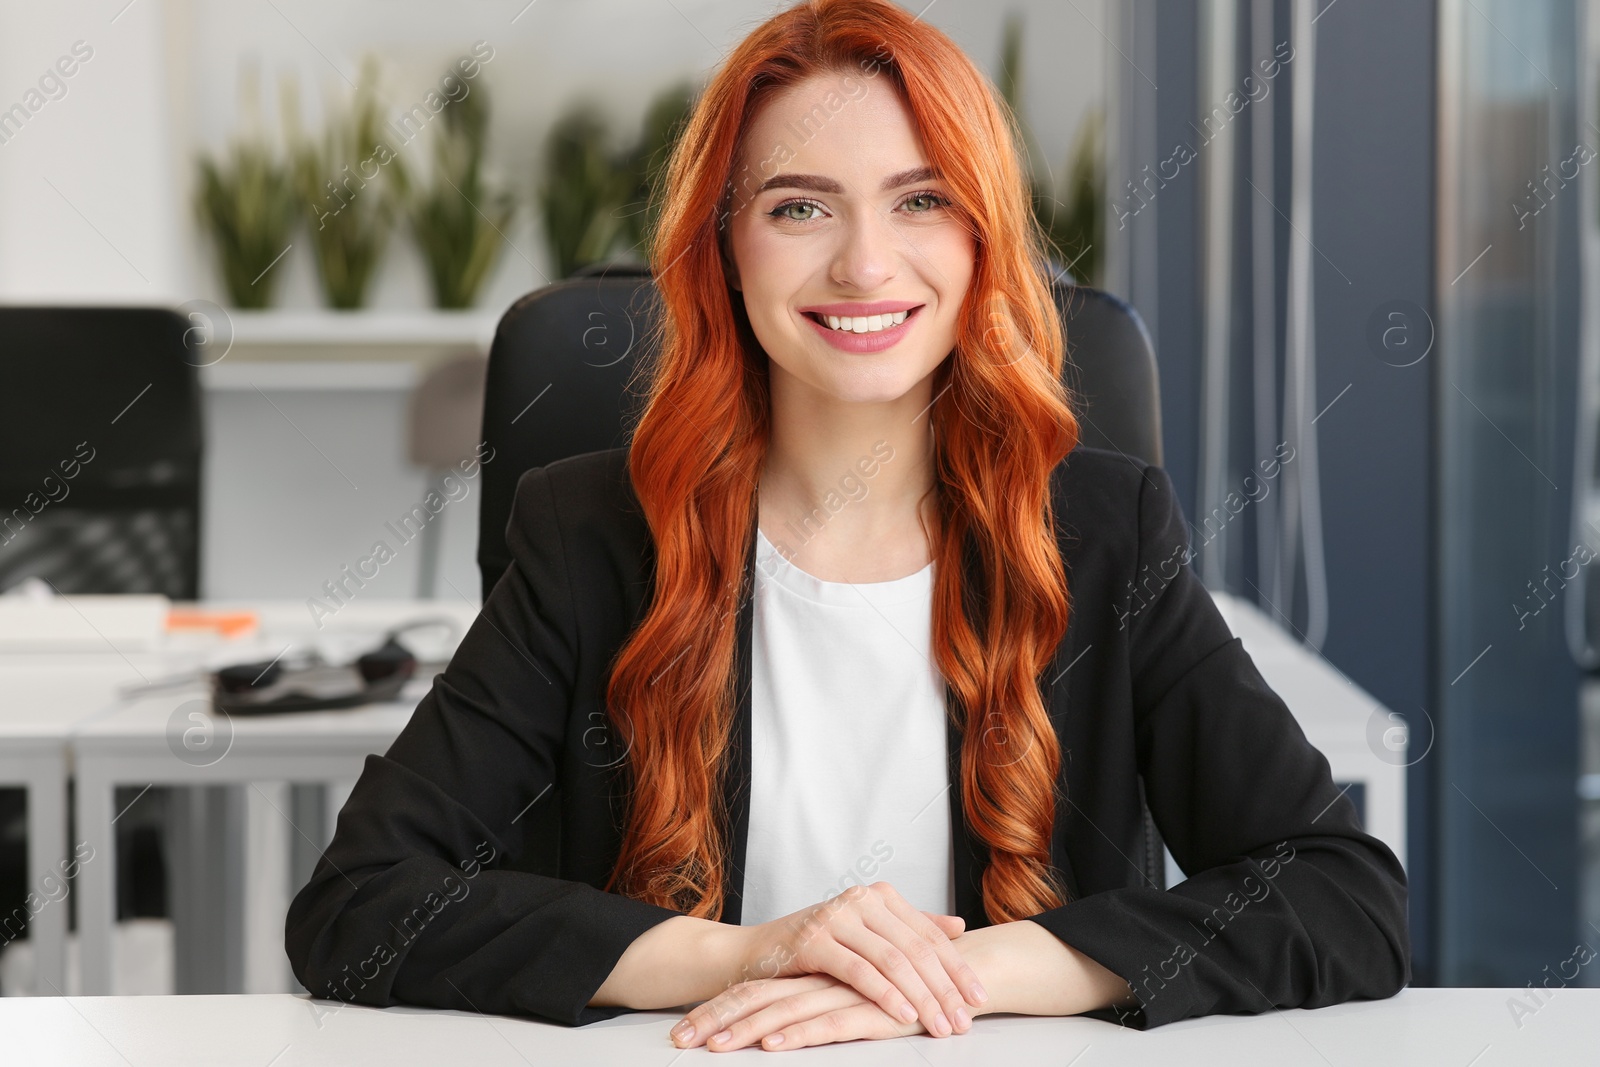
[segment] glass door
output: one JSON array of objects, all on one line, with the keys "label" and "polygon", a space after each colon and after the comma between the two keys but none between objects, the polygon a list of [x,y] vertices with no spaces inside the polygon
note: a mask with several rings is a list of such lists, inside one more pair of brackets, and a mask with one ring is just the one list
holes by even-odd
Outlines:
[{"label": "glass door", "polygon": [[1574,579],[1600,541],[1580,520],[1593,493],[1594,389],[1581,389],[1579,218],[1592,217],[1598,131],[1578,121],[1579,100],[1594,98],[1588,63],[1578,62],[1586,24],[1586,0],[1440,0],[1438,7],[1438,358],[1435,363],[1437,485],[1435,497],[1438,764],[1431,769],[1437,818],[1440,984],[1523,987],[1563,968],[1581,934],[1600,949],[1600,934],[1580,915],[1579,807],[1580,693],[1591,693],[1599,676],[1582,671],[1569,638],[1568,613],[1583,610],[1585,586]]}]

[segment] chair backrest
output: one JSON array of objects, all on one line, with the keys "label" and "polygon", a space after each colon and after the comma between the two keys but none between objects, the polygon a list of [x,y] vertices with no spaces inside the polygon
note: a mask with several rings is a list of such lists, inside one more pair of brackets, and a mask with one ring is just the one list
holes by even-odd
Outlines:
[{"label": "chair backrest", "polygon": [[163,593],[176,599],[195,599],[199,592],[199,503],[202,439],[201,402],[194,346],[185,345],[191,322],[166,307],[0,307],[0,374],[4,375],[6,409],[0,423],[0,590],[33,575],[49,581],[62,593]]},{"label": "chair backrest", "polygon": [[[490,351],[482,431],[495,459],[483,466],[478,555],[484,598],[510,563],[505,537],[517,481],[524,471],[573,455],[624,446],[644,397],[628,389],[639,362],[653,357],[648,341],[659,308],[652,281],[645,275],[573,278],[538,289],[516,302],[501,318]],[[1069,351],[1064,377],[1075,398],[1083,445],[1119,450],[1132,458],[1158,464],[1162,461],[1157,371],[1149,334],[1131,306],[1104,291],[1058,282],[1051,289],[1063,316]]]}]

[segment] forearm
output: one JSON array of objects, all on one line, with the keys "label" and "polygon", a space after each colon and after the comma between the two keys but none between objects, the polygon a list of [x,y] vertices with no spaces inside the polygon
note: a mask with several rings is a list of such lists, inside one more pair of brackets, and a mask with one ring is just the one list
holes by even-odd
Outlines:
[{"label": "forearm", "polygon": [[632,942],[589,1002],[591,1006],[621,1006],[643,1010],[672,1007],[708,999],[722,992],[732,982],[742,980],[740,973],[744,965],[742,927],[680,914],[656,924]]},{"label": "forearm", "polygon": [[1138,1002],[1127,983],[1118,975],[1071,947],[1042,926],[1026,919],[973,930],[953,940],[990,995],[988,1002],[972,1011],[975,1015],[999,1012],[1034,1015],[1063,1016],[1114,1006],[1132,1006]]}]

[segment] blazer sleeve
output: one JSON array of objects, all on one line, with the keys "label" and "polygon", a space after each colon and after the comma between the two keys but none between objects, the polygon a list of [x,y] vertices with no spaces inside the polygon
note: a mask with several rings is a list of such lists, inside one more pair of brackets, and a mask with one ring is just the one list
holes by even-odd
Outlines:
[{"label": "blazer sleeve", "polygon": [[1210,1013],[1260,1013],[1272,1008],[1311,1007],[1392,996],[1410,981],[1406,877],[1392,850],[1360,828],[1354,805],[1332,782],[1328,761],[1308,740],[1285,704],[1268,686],[1191,569],[1187,527],[1167,474],[1150,465],[1139,490],[1139,574],[1147,563],[1164,585],[1131,619],[1128,639],[1138,762],[1153,817],[1187,880],[1164,891],[1145,884],[1097,892],[1030,918],[1129,982],[1140,1006],[1088,1013],[1141,1029]]},{"label": "blazer sleeve", "polygon": [[487,1013],[531,1015],[576,1026],[612,1017],[630,1009],[586,1005],[634,938],[676,912],[568,880],[505,868],[524,848],[522,815],[557,784],[557,772],[578,661],[577,627],[557,510],[545,468],[535,468],[520,479],[507,538],[513,559],[446,667],[385,755],[371,755],[338,818],[334,837],[286,915],[286,948],[297,979],[314,995],[385,1007],[398,1002]]}]

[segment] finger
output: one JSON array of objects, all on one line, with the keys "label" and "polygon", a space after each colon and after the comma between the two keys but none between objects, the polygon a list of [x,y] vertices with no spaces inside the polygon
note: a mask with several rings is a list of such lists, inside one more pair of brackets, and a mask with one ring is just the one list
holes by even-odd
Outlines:
[{"label": "finger", "polygon": [[[878,936],[856,922],[848,926],[833,930],[831,938],[818,940],[808,955],[806,966],[816,972],[830,976],[856,990],[893,1018],[908,1022],[917,1021],[919,1012],[913,1000],[891,976],[885,974],[877,962],[865,956],[840,940],[842,934],[857,944],[876,943],[890,949]],[[903,966],[904,973],[915,981],[919,981],[914,970]],[[927,999],[932,995],[923,987],[915,995]]]},{"label": "finger", "polygon": [[965,921],[960,915],[947,915],[925,911],[921,913],[935,923],[951,940],[965,932]]},{"label": "finger", "polygon": [[[868,917],[868,926],[904,951],[931,992],[936,996],[953,1032],[965,1032],[971,1026],[971,1014],[962,989],[970,990],[977,982],[976,975],[937,923],[926,914],[913,908],[897,893],[888,893],[883,898],[884,912]],[[929,1034],[944,1036],[932,1026],[928,1026]]]},{"label": "finger", "polygon": [[882,1015],[881,1009],[865,1000],[860,992],[830,977],[828,987],[789,994],[740,1019],[710,1037],[707,1046],[710,1051],[729,1051],[757,1043],[786,1026],[813,1018],[839,1008],[865,1004]]},{"label": "finger", "polygon": [[769,1036],[761,1044],[766,1050],[787,1050],[843,1041],[886,1038],[914,1034],[922,1029],[917,1022],[903,1023],[891,1018],[873,1003],[861,1003],[853,1006],[831,1010],[813,1018],[789,1025]]},{"label": "finger", "polygon": [[[951,941],[951,937],[959,937],[964,931],[964,920],[959,916],[944,916],[934,913],[916,911],[906,904],[903,910],[900,905],[904,903],[903,898],[898,901],[890,900],[886,902],[891,910],[905,918],[915,929],[919,929],[933,947],[948,975],[961,991],[967,1003],[974,1007],[982,1005],[988,998],[975,972],[966,961],[961,952]],[[941,925],[941,919],[954,919],[963,925],[952,934]],[[924,927],[917,926],[921,919],[929,920],[944,938]]]},{"label": "finger", "polygon": [[[944,992],[953,995],[952,1005],[960,1004],[960,995],[951,983],[931,945],[889,912],[880,909],[877,913],[863,919],[863,925],[842,928],[835,933],[840,942],[863,957],[894,985],[916,1009],[916,1016],[930,1035],[944,1037],[954,1032],[954,1025],[944,1009]],[[910,1021],[902,1012],[899,1018]],[[889,930],[888,937],[879,930]]]},{"label": "finger", "polygon": [[837,983],[829,976],[812,974],[798,977],[753,980],[736,984],[691,1010],[669,1033],[672,1040],[680,1048],[696,1047],[705,1044],[707,1038],[768,1005],[796,993],[836,987]]}]

